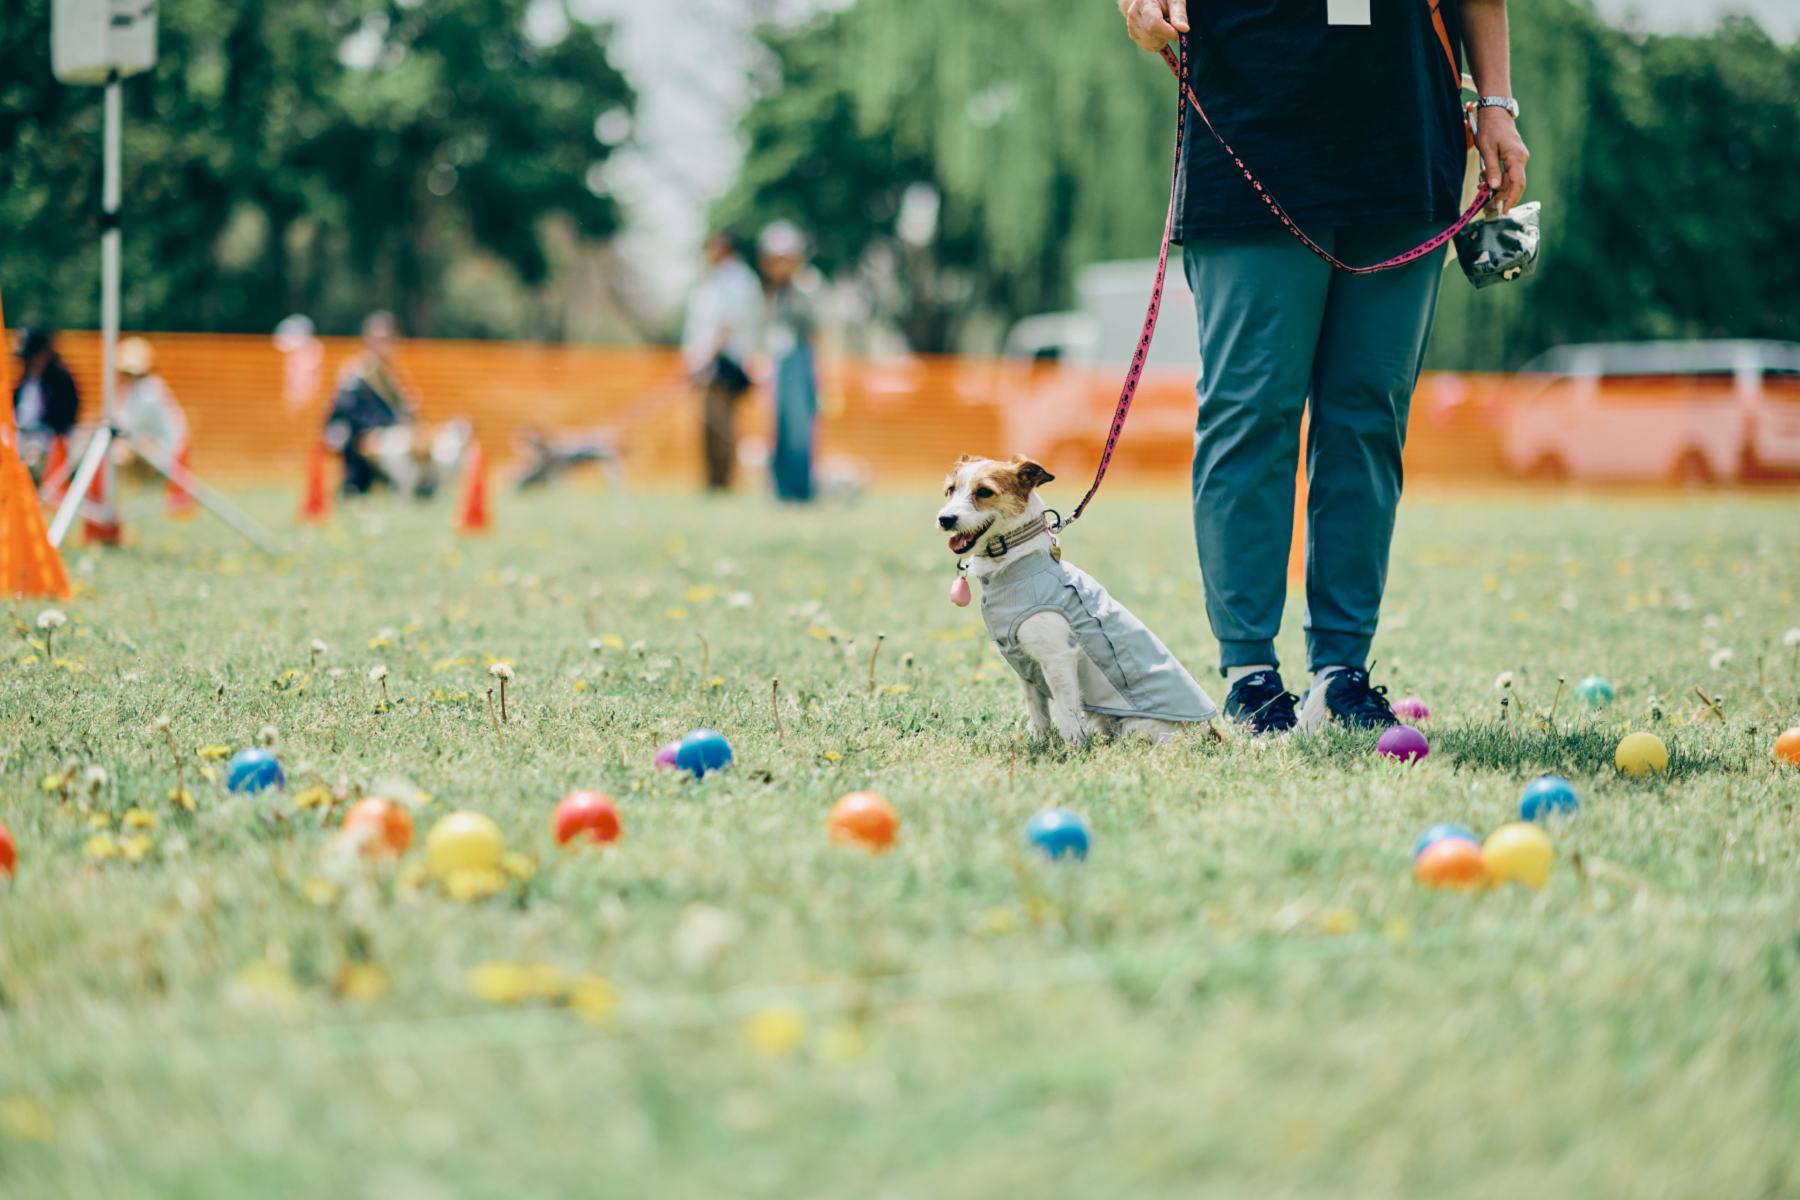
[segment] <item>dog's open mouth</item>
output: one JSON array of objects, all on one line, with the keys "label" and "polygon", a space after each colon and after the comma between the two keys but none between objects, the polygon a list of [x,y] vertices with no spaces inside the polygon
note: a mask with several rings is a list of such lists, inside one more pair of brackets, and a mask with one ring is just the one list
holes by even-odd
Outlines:
[{"label": "dog's open mouth", "polygon": [[966,552],[982,538],[996,521],[997,517],[991,519],[977,530],[967,533],[958,533],[951,536],[948,543],[949,549],[955,554],[961,555]]}]

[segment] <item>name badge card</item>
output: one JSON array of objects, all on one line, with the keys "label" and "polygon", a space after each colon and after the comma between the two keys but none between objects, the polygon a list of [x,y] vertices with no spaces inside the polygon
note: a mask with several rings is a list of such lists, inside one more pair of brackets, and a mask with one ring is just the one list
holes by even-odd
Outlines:
[{"label": "name badge card", "polygon": [[1328,24],[1335,25],[1371,25],[1370,0],[1327,0]]}]

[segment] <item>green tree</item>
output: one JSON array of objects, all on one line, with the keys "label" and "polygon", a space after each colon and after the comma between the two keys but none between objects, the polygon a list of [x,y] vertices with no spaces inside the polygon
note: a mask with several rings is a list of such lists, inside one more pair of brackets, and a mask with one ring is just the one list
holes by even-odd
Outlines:
[{"label": "green tree", "polygon": [[[738,185],[718,209],[719,218],[748,225],[787,216],[818,232],[824,266],[839,266],[892,237],[896,197],[908,182],[927,182],[942,191],[942,215],[931,257],[940,269],[968,272],[973,284],[959,295],[915,286],[912,302],[939,310],[914,345],[938,350],[984,305],[1008,319],[1068,304],[1074,272],[1087,262],[1153,254],[1168,193],[1175,90],[1161,63],[1128,44],[1111,4],[1085,4],[1047,13],[1024,0],[862,0],[824,22],[768,36],[784,72],[783,85],[753,107],[744,122],[750,150]],[[1577,340],[1663,336],[1800,336],[1800,202],[1800,49],[1779,47],[1747,21],[1732,21],[1713,36],[1636,38],[1603,24],[1584,0],[1512,0],[1514,81],[1532,154],[1529,198],[1544,202],[1544,266],[1532,282],[1477,291],[1447,279],[1430,360],[1435,367],[1513,368],[1548,345]]]},{"label": "green tree", "polygon": [[[415,332],[442,332],[434,303],[454,265],[477,249],[498,257],[529,287],[549,272],[542,222],[558,213],[588,240],[611,236],[620,220],[614,203],[586,184],[609,151],[594,135],[598,115],[633,102],[626,82],[605,60],[604,31],[569,21],[564,36],[527,36],[528,0],[432,0],[332,6],[296,0],[167,0],[160,7],[160,54],[153,73],[126,82],[124,313],[129,326],[266,331],[288,311],[311,311],[327,329],[346,331],[371,306],[397,307]],[[40,314],[65,325],[93,325],[97,318],[100,89],[63,87],[49,75],[49,0],[0,0],[0,52],[10,71],[0,87],[0,221],[10,233],[0,247],[0,273],[15,315]]]}]

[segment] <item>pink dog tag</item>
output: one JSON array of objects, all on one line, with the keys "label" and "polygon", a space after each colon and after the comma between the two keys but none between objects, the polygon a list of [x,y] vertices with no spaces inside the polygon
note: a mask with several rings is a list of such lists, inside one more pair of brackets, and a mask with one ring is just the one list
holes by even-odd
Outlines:
[{"label": "pink dog tag", "polygon": [[971,589],[966,578],[959,575],[952,584],[950,590],[950,598],[954,604],[960,607],[967,607],[971,601]]}]

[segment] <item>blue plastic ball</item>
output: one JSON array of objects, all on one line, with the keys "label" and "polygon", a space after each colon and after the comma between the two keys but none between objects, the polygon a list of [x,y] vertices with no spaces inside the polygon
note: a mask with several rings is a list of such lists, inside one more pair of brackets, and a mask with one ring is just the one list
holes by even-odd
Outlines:
[{"label": "blue plastic ball", "polygon": [[678,769],[690,772],[697,778],[721,770],[733,762],[733,751],[727,739],[716,731],[701,729],[692,732],[682,739],[676,753],[675,764]]},{"label": "blue plastic ball", "polygon": [[1568,780],[1553,774],[1546,774],[1529,783],[1522,791],[1519,804],[1521,820],[1530,822],[1554,815],[1568,815],[1580,807],[1576,791]]},{"label": "blue plastic ball", "polygon": [[1432,845],[1439,841],[1449,838],[1456,838],[1481,846],[1481,840],[1470,828],[1459,824],[1446,822],[1433,825],[1420,834],[1413,844],[1413,855],[1415,859]]},{"label": "blue plastic ball", "polygon": [[1061,808],[1043,810],[1030,819],[1025,830],[1026,840],[1054,860],[1072,854],[1079,859],[1085,859],[1090,845],[1090,829],[1086,821],[1077,814]]},{"label": "blue plastic ball", "polygon": [[284,771],[275,753],[267,749],[251,748],[239,752],[228,762],[227,779],[231,792],[258,792],[271,788],[282,789],[286,783]]},{"label": "blue plastic ball", "polygon": [[1603,708],[1614,702],[1615,694],[1612,685],[1600,676],[1589,676],[1577,683],[1574,689],[1575,696],[1590,708]]}]

